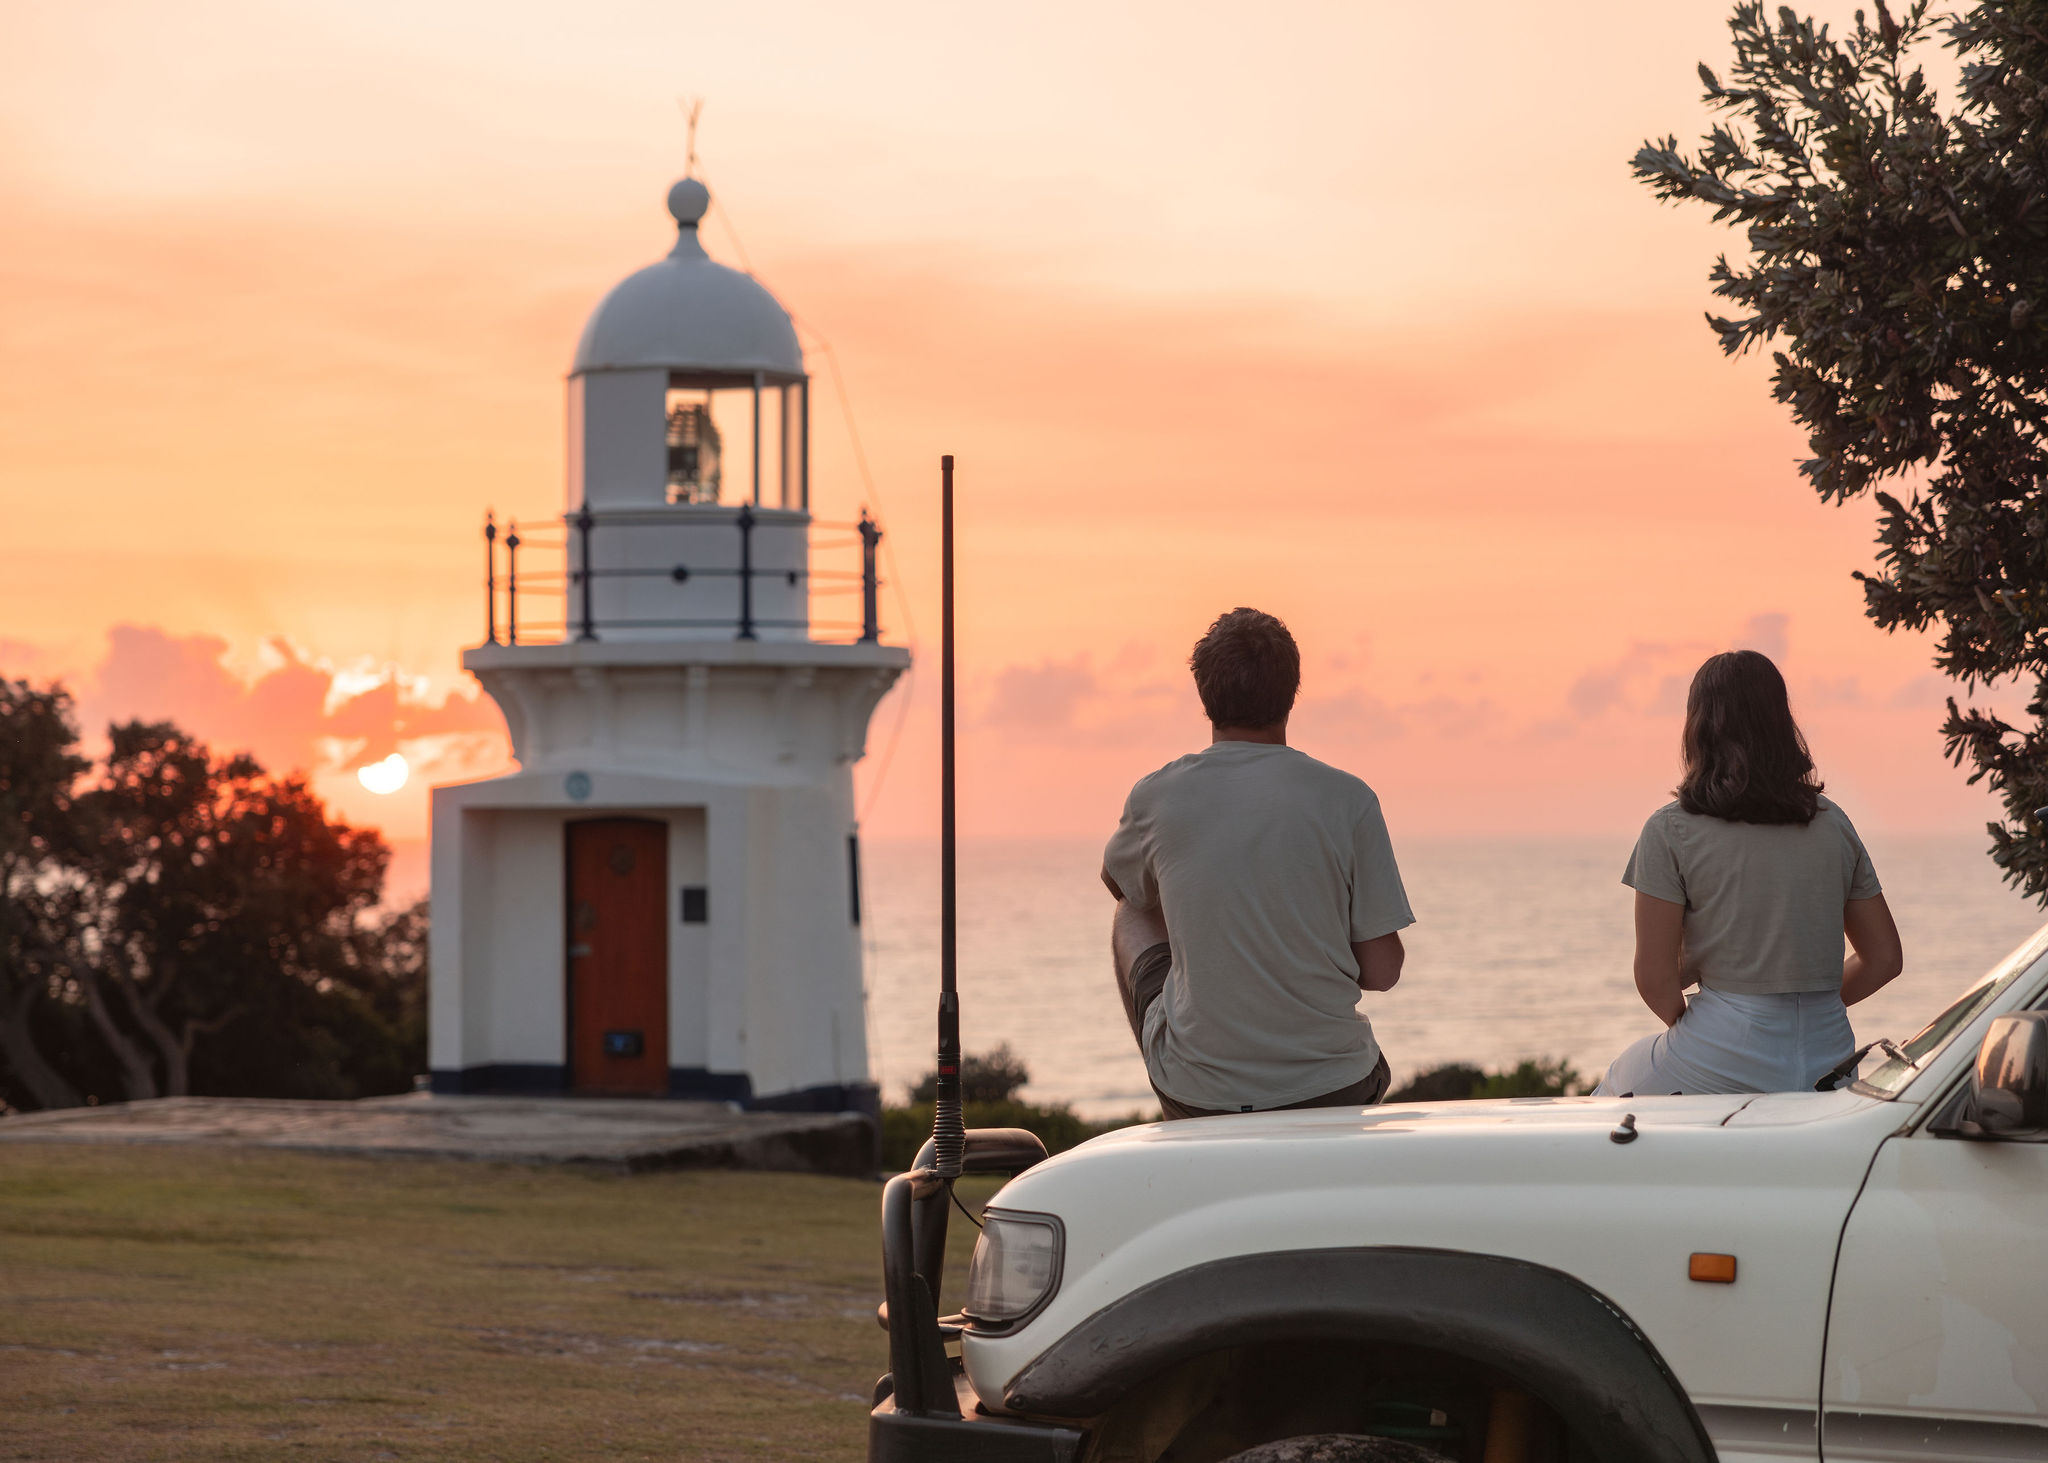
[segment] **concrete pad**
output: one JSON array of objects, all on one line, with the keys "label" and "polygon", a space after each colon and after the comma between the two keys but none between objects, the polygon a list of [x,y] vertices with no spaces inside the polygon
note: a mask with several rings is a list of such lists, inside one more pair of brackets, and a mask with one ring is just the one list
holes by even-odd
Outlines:
[{"label": "concrete pad", "polygon": [[875,1134],[861,1114],[798,1114],[740,1111],[719,1102],[552,1097],[449,1096],[420,1093],[349,1101],[182,1097],[22,1114],[0,1118],[0,1144],[22,1142],[191,1144],[376,1156],[591,1165],[624,1172],[710,1167],[872,1176]]}]

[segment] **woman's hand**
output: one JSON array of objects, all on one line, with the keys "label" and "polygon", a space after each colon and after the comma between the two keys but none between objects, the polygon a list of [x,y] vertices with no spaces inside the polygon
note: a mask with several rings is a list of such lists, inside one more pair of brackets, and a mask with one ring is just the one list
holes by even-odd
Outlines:
[{"label": "woman's hand", "polygon": [[1634,964],[1634,981],[1646,1005],[1669,1027],[1674,1026],[1687,1010],[1683,992],[1686,982],[1682,971],[1684,905],[1637,892],[1635,899],[1636,950]]},{"label": "woman's hand", "polygon": [[1869,898],[1849,901],[1844,906],[1843,924],[1852,952],[1844,961],[1841,991],[1845,1004],[1852,1005],[1870,996],[1900,974],[1904,963],[1901,939],[1884,897],[1880,894]]}]

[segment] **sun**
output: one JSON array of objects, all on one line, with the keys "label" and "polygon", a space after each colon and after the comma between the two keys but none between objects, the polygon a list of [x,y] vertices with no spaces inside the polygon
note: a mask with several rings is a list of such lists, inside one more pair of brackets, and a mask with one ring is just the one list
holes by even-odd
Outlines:
[{"label": "sun", "polygon": [[363,787],[373,794],[388,795],[396,793],[408,782],[410,769],[406,759],[396,751],[381,760],[357,768],[357,776]]}]

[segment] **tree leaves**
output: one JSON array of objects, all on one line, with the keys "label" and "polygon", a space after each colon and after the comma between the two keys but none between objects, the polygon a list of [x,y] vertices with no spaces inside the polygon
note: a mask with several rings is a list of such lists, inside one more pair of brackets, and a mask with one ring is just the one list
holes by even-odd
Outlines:
[{"label": "tree leaves", "polygon": [[131,1099],[192,1092],[343,1097],[404,1089],[424,1057],[425,917],[419,906],[387,917],[377,909],[389,853],[378,834],[332,821],[301,777],[270,778],[249,756],[222,757],[167,722],[116,724],[97,777],[79,755],[63,690],[0,680],[0,1091],[10,1102],[60,1107],[94,1094]]},{"label": "tree leaves", "polygon": [[[1919,0],[1896,20],[1883,2],[1842,36],[1784,6],[1768,21],[1761,3],[1738,3],[1730,20],[1736,59],[1726,86],[1703,64],[1704,103],[1718,117],[1689,158],[1672,137],[1642,145],[1631,166],[1658,199],[1698,203],[1745,232],[1747,259],[1718,259],[1709,276],[1714,293],[1734,307],[1708,320],[1728,354],[1774,345],[1773,391],[1808,434],[1810,454],[1798,468],[1825,501],[1873,494],[1881,510],[1875,573],[1860,573],[1867,615],[1883,629],[1936,629],[1936,666],[1971,690],[2015,679],[2035,686],[2025,729],[1953,702],[1942,732],[1948,755],[2003,798],[2006,820],[1990,826],[1993,858],[2023,891],[2048,903],[2048,840],[2031,810],[2048,802],[2048,392],[2048,339],[2034,324],[2034,303],[2048,290],[2048,77],[2048,0],[1977,3],[1937,22]],[[1941,45],[1961,60],[1961,92],[1945,106],[1916,59]]]}]

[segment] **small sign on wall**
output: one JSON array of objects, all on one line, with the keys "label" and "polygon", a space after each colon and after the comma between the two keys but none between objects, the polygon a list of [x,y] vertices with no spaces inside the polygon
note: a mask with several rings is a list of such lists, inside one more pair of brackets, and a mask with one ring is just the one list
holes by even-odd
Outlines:
[{"label": "small sign on wall", "polygon": [[682,886],[680,890],[680,917],[682,922],[688,924],[702,924],[708,922],[708,889],[703,886]]}]

